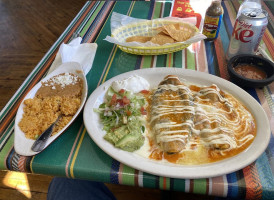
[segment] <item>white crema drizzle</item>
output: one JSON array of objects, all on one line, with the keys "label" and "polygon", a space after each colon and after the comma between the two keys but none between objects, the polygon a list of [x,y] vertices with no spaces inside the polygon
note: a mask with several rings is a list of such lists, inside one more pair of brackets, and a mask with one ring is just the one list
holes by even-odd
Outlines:
[{"label": "white crema drizzle", "polygon": [[[236,136],[243,135],[249,131],[249,127],[253,119],[251,114],[237,101],[233,100],[233,102],[239,104],[235,109],[232,102],[231,102],[220,94],[220,89],[215,85],[213,86],[217,89],[207,87],[201,88],[199,92],[191,91],[189,87],[185,85],[178,85],[166,84],[164,85],[160,85],[156,91],[155,90],[154,98],[158,98],[161,94],[161,90],[169,90],[177,92],[179,95],[169,95],[170,99],[167,98],[158,100],[157,104],[151,106],[151,118],[150,122],[154,124],[152,128],[156,135],[156,139],[157,143],[162,142],[169,142],[178,140],[186,144],[184,151],[189,151],[192,144],[198,144],[190,139],[193,136],[200,136],[200,142],[205,146],[209,146],[223,144],[228,144],[230,147],[222,151],[226,151],[239,147],[254,137],[253,135],[249,134],[236,140]],[[161,121],[160,118],[166,115],[170,115],[173,114],[188,114],[193,115],[192,118],[182,123],[178,123],[173,121]],[[228,108],[228,112],[215,106],[201,103],[201,101],[206,102],[213,101],[210,99],[205,97],[212,94],[217,95],[218,100]],[[195,126],[204,124],[205,123],[211,124],[213,123],[217,123],[219,127],[214,129],[208,128],[204,128],[201,130],[195,129]],[[194,122],[194,116],[201,116],[202,120]],[[182,98],[181,95],[187,95],[190,99],[171,99],[174,98]],[[233,110],[235,115],[233,119],[229,119],[227,115],[232,114]],[[168,105],[170,102],[177,103],[175,106]],[[194,99],[198,97],[198,101],[193,102],[192,99]],[[191,140],[190,145],[186,143]],[[188,106],[183,104],[188,103]]]}]

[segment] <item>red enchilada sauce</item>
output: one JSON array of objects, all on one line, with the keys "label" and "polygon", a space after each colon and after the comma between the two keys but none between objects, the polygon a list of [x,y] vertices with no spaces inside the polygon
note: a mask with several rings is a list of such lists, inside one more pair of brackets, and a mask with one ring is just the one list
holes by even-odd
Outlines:
[{"label": "red enchilada sauce", "polygon": [[267,76],[265,72],[254,65],[250,64],[239,64],[241,65],[237,65],[234,69],[236,73],[246,78],[251,79],[258,80],[262,80],[266,78],[267,78]]}]

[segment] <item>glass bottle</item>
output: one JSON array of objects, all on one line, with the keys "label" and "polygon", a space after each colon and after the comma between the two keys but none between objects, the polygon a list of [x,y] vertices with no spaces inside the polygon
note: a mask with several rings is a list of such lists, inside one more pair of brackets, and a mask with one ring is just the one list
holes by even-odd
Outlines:
[{"label": "glass bottle", "polygon": [[218,36],[219,31],[222,19],[223,13],[224,12],[222,7],[221,4],[221,0],[213,0],[211,4],[206,11],[204,23],[203,32],[203,34],[208,37],[207,38],[206,40],[213,40],[217,38]]}]

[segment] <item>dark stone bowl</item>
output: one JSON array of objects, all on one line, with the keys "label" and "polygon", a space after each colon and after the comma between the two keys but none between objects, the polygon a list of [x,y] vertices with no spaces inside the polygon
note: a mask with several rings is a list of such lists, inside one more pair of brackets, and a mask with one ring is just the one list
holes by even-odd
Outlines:
[{"label": "dark stone bowl", "polygon": [[[231,81],[241,87],[246,88],[250,87],[257,88],[261,88],[273,82],[274,80],[274,64],[270,60],[263,58],[259,56],[247,54],[241,54],[231,58],[228,62],[227,68],[230,76],[230,81]],[[267,76],[267,78],[262,80],[258,80],[246,78],[238,74],[234,69],[238,64],[251,64],[266,72]]]}]

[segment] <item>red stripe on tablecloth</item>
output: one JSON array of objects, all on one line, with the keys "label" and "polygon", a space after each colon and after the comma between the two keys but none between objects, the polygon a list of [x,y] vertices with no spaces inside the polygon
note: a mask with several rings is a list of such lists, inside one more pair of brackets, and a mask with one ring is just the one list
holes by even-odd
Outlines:
[{"label": "red stripe on tablecloth", "polygon": [[139,170],[136,170],[135,168],[134,177],[134,184],[135,186],[139,186],[139,179],[138,178]]},{"label": "red stripe on tablecloth", "polygon": [[197,55],[197,51],[195,51],[197,47],[196,48],[195,44],[192,44],[191,46],[193,53],[192,51],[194,58],[194,65],[196,72],[198,68],[197,63],[197,59],[198,59]]},{"label": "red stripe on tablecloth", "polygon": [[262,187],[257,169],[254,163],[244,168],[243,171],[246,184],[249,187],[246,187],[246,199],[251,200],[257,200],[262,198]]},{"label": "red stripe on tablecloth", "polygon": [[166,190],[166,184],[167,180],[166,182],[166,177],[163,177],[163,189]]},{"label": "red stripe on tablecloth", "polygon": [[17,166],[18,164],[18,169],[22,172],[26,172],[26,167],[25,169],[26,164],[25,166],[26,158],[25,156],[20,156],[19,161],[18,159],[18,163]]},{"label": "red stripe on tablecloth", "polygon": [[209,178],[207,178],[206,181],[206,195],[209,195],[209,186],[210,182],[209,184]]},{"label": "red stripe on tablecloth", "polygon": [[104,13],[101,18],[96,27],[93,31],[93,33],[92,33],[87,41],[87,43],[89,43],[93,41],[96,35],[98,35],[98,30],[100,30],[102,25],[103,24],[105,20],[104,20],[108,14],[109,13],[108,10],[111,10],[111,7],[115,4],[114,0],[113,2],[111,2],[107,5],[107,12],[104,12]]},{"label": "red stripe on tablecloth", "polygon": [[189,193],[193,193],[194,189],[194,181],[195,180],[191,179],[189,181]]},{"label": "red stripe on tablecloth", "polygon": [[198,61],[198,71],[205,72],[207,72],[208,71],[207,62],[206,56],[205,45],[204,41],[199,41],[201,42],[196,43],[195,47],[197,45],[198,52],[197,54],[199,58]]},{"label": "red stripe on tablecloth", "polygon": [[264,34],[263,36],[263,40],[265,44],[266,45],[269,52],[272,58],[273,60],[274,58],[274,47],[273,43],[274,45],[274,40],[272,35],[269,31],[268,29],[267,29]]},{"label": "red stripe on tablecloth", "polygon": [[119,184],[122,184],[123,182],[123,172],[124,164],[120,163],[119,171],[118,176],[118,180]]},{"label": "red stripe on tablecloth", "polygon": [[221,36],[219,36],[214,42],[216,55],[217,57],[218,67],[219,65],[220,76],[225,79],[228,79],[228,74],[226,66],[225,53],[223,49],[223,45],[221,40]]},{"label": "red stripe on tablecloth", "polygon": [[215,196],[219,196],[220,197],[224,196],[224,181],[223,176],[219,176],[217,177],[213,177],[212,180],[212,191],[211,195]]}]

